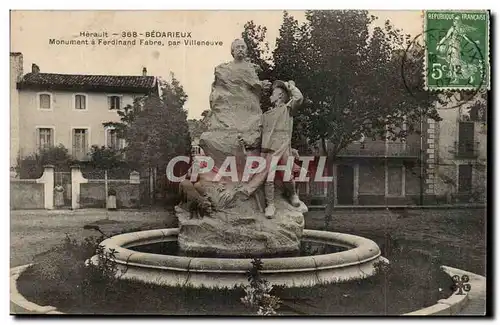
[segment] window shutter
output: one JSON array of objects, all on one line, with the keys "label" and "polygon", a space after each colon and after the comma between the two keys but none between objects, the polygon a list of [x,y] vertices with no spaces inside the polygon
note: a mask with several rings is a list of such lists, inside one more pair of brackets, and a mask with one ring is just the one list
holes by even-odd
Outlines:
[{"label": "window shutter", "polygon": [[41,145],[40,138],[40,130],[41,129],[37,128],[35,129],[36,145],[37,150],[40,150]]},{"label": "window shutter", "polygon": [[39,107],[43,109],[51,109],[51,95],[45,94],[40,94],[39,97]]},{"label": "window shutter", "polygon": [[115,140],[113,130],[109,130],[110,146],[110,147],[114,149],[115,147]]},{"label": "window shutter", "polygon": [[76,157],[77,140],[76,137],[76,129],[72,129],[72,146],[73,156]]},{"label": "window shutter", "polygon": [[75,108],[78,109],[85,109],[85,97],[81,95],[76,95],[75,98]]},{"label": "window shutter", "polygon": [[48,141],[48,145],[51,147],[52,147],[55,145],[54,132],[54,131],[51,127],[49,130],[48,138],[49,137]]},{"label": "window shutter", "polygon": [[88,129],[85,129],[83,134],[83,138],[84,136],[82,143],[83,141],[83,147],[84,145],[83,151],[86,155],[88,151],[88,140],[89,134]]}]

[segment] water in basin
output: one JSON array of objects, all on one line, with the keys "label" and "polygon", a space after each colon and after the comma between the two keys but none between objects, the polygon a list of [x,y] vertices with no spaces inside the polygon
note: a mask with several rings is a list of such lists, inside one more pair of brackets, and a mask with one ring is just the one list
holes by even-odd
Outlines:
[{"label": "water in basin", "polygon": [[[168,241],[164,241],[150,244],[128,247],[128,249],[140,252],[165,255],[198,257],[217,258],[228,258],[214,254],[202,254],[204,255],[187,254],[180,250],[177,240],[172,240]],[[281,257],[291,257],[310,256],[328,254],[341,252],[350,248],[334,244],[330,244],[307,240],[302,240],[301,243],[300,251],[296,253],[280,254],[279,256],[273,255],[263,255],[258,257],[264,258]],[[257,257],[253,255],[251,256],[242,256],[238,258],[250,258]]]}]

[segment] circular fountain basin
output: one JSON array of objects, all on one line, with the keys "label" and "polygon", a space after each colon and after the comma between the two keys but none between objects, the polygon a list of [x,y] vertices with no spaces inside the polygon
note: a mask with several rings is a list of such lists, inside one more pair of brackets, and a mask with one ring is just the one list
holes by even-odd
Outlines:
[{"label": "circular fountain basin", "polygon": [[[252,268],[252,258],[197,257],[159,254],[142,252],[133,249],[153,244],[177,240],[178,228],[163,229],[135,232],[118,235],[105,240],[101,244],[106,250],[114,249],[117,263],[119,268],[118,275],[125,279],[132,279],[169,286],[218,287],[231,287],[248,284],[246,272]],[[289,287],[307,287],[323,283],[342,282],[369,277],[375,273],[375,263],[387,261],[381,255],[378,245],[371,240],[354,235],[324,231],[304,229],[302,241],[341,247],[343,251],[332,253],[306,256],[262,258],[263,266],[261,273],[272,285],[283,285]],[[96,255],[91,260],[96,263]]]}]

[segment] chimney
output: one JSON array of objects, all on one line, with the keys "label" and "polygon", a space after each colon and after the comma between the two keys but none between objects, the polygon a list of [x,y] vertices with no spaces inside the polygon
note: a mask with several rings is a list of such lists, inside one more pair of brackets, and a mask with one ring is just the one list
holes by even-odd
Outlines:
[{"label": "chimney", "polygon": [[142,75],[145,76],[147,76],[147,71],[146,67],[143,67],[142,71]]},{"label": "chimney", "polygon": [[23,57],[22,53],[18,52],[11,52],[10,54],[11,72],[11,76],[15,79],[15,83],[21,80],[23,76]]},{"label": "chimney", "polygon": [[38,65],[34,63],[32,65],[32,73],[36,73],[35,74],[40,72],[40,69]]}]

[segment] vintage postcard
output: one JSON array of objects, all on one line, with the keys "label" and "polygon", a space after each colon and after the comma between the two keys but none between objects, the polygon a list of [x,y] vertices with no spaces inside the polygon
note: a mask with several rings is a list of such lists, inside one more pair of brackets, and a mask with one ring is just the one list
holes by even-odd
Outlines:
[{"label": "vintage postcard", "polygon": [[217,11],[60,11],[12,10],[10,14],[10,314],[76,315],[247,316],[444,316],[487,315],[487,234],[488,108],[490,101],[490,12],[486,10],[420,10],[398,11],[345,10]]}]

